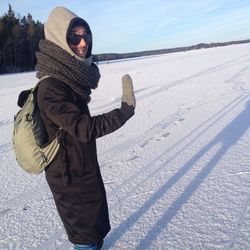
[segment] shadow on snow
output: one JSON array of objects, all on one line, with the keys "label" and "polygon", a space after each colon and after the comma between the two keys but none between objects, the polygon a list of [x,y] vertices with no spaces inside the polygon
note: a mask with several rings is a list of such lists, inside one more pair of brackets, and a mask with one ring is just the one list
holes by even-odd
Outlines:
[{"label": "shadow on snow", "polygon": [[210,142],[202,148],[189,160],[181,167],[177,173],[173,176],[156,192],[134,213],[131,215],[116,228],[112,231],[107,240],[107,244],[110,247],[116,243],[129,228],[134,225],[138,219],[155,203],[175,184],[182,178],[187,171],[191,169],[194,164],[216,145],[221,145],[217,152],[213,157],[189,184],[184,191],[168,208],[162,216],[147,233],[145,237],[139,243],[137,249],[142,249],[149,248],[160,233],[171,221],[181,208],[188,200],[208,175],[230,148],[232,146],[240,139],[250,126],[250,101],[248,101],[244,110],[237,116]]}]

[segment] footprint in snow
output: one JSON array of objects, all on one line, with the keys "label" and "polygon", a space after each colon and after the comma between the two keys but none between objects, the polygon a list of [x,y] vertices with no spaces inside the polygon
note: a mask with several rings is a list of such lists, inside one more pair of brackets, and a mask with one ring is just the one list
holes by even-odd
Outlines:
[{"label": "footprint in snow", "polygon": [[171,133],[167,132],[165,133],[161,136],[154,138],[158,141],[159,141],[163,140],[169,136],[170,134]]},{"label": "footprint in snow", "polygon": [[141,149],[142,148],[146,146],[152,139],[153,138],[150,139],[145,141],[141,143],[140,144]]},{"label": "footprint in snow", "polygon": [[0,212],[0,216],[4,215],[12,210],[10,208],[6,208],[8,209],[5,209],[1,211]]},{"label": "footprint in snow", "polygon": [[177,120],[172,123],[174,124],[178,124],[184,121],[186,119],[182,118],[178,118]]},{"label": "footprint in snow", "polygon": [[140,158],[140,157],[136,155],[137,156],[134,156],[124,161],[128,161],[126,162],[131,161],[132,161],[136,159]]},{"label": "footprint in snow", "polygon": [[111,100],[114,102],[118,100],[118,97],[114,96],[113,97],[112,95]]}]

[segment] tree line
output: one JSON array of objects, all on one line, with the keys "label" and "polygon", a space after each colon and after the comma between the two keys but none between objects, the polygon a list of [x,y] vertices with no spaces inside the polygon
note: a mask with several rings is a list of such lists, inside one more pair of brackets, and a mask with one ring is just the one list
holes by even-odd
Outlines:
[{"label": "tree line", "polygon": [[39,40],[44,38],[44,29],[43,24],[39,21],[34,21],[30,13],[26,16],[21,17],[20,15],[16,15],[11,5],[9,3],[8,11],[4,15],[0,17],[0,74],[3,73],[18,72],[35,70],[34,69],[36,62],[35,52],[38,50],[38,46]]},{"label": "tree line", "polygon": [[[34,21],[30,13],[26,16],[21,17],[20,15],[16,15],[10,3],[7,13],[0,17],[0,74],[16,72],[32,71],[35,69],[36,61],[35,53],[38,49],[39,40],[44,38],[44,25],[39,21]],[[108,62],[114,60],[132,58],[136,57],[147,56],[170,53],[206,48],[221,46],[225,46],[233,44],[250,43],[250,39],[245,40],[216,43],[202,43],[189,46],[155,50],[126,53],[110,53],[93,55],[93,60],[96,62],[104,61]]]}]

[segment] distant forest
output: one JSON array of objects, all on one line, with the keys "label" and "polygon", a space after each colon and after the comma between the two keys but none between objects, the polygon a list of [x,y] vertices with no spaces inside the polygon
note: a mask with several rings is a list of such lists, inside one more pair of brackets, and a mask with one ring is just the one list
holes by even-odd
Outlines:
[{"label": "distant forest", "polygon": [[34,70],[36,62],[35,53],[38,49],[38,43],[40,39],[44,38],[43,25],[40,21],[34,21],[31,14],[21,17],[20,15],[16,15],[11,5],[9,3],[9,8],[7,13],[0,17],[0,73],[21,72]]},{"label": "distant forest", "polygon": [[[44,25],[39,21],[35,21],[30,13],[26,16],[16,15],[11,5],[9,5],[7,13],[0,17],[0,74],[29,71],[33,71],[35,69],[36,61],[35,53],[38,49],[38,44],[40,39],[44,39]],[[163,54],[198,49],[229,45],[233,44],[250,43],[250,39],[246,40],[217,43],[202,43],[190,46],[156,50],[126,53],[110,53],[93,55],[93,59],[95,62],[104,61],[108,62],[112,60],[132,58],[135,57]]]}]

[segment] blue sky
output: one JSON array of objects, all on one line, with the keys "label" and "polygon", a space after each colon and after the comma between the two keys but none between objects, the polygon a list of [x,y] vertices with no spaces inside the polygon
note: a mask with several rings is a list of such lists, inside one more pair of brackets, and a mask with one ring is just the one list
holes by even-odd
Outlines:
[{"label": "blue sky", "polygon": [[70,1],[66,0],[41,1],[29,0],[0,0],[0,16],[7,11],[9,2],[17,14],[26,15],[30,12],[34,19],[45,22],[51,9],[57,6],[63,6],[68,8],[83,18],[89,23],[93,33],[94,39],[94,44],[93,53],[117,52],[118,53],[157,49],[169,48],[183,46],[187,46],[203,42],[207,43],[246,39],[250,39],[250,0],[143,0],[74,0]]}]

